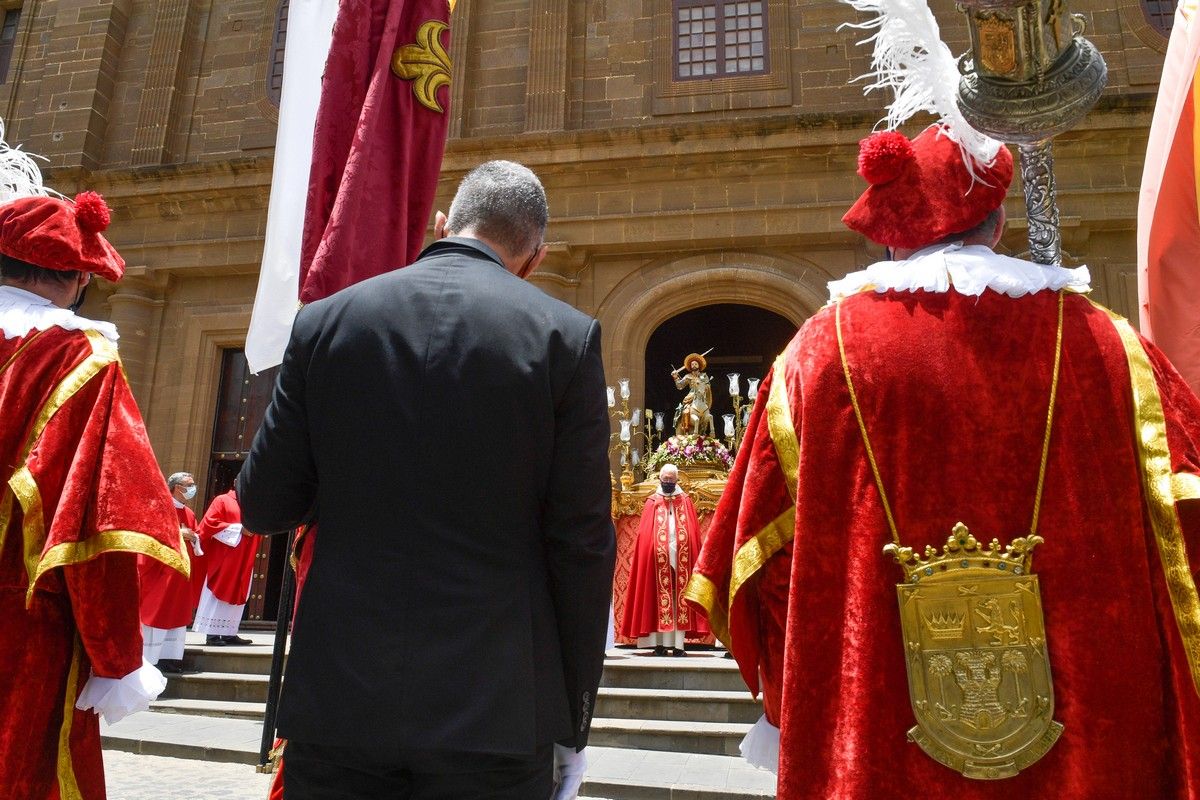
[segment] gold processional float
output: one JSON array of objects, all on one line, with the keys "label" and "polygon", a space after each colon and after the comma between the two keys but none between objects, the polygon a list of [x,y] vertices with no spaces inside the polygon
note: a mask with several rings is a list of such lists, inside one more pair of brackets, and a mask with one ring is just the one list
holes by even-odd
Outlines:
[{"label": "gold processional float", "polygon": [[[615,387],[607,387],[607,401],[615,429],[610,438],[610,459],[618,471],[610,475],[612,487],[612,512],[617,534],[617,551],[613,593],[614,619],[622,620],[639,520],[646,501],[658,486],[657,473],[663,464],[674,463],[679,469],[679,484],[695,504],[702,540],[707,530],[743,437],[758,390],[759,378],[748,379],[747,396],[742,396],[742,376],[736,372],[726,375],[733,413],[722,415],[723,437],[716,436],[716,421],[712,414],[712,377],[707,372],[707,356],[711,351],[689,353],[680,367],[671,371],[668,377],[684,395],[671,416],[662,411],[630,406],[630,379],[621,378]],[[712,644],[715,640],[709,637],[688,642]],[[617,636],[617,644],[635,643]]]}]

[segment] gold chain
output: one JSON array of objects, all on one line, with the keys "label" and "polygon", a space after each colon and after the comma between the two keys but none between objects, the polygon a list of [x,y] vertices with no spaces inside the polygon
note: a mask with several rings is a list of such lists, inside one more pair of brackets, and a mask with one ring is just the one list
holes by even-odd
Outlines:
[{"label": "gold chain", "polygon": [[[877,489],[894,543],[900,547],[901,542],[893,513],[884,488],[881,475],[869,437],[851,374],[845,349],[841,318],[842,304],[840,300],[835,307],[835,320],[838,344],[843,370],[851,401]],[[1037,530],[1048,462],[1049,450],[1061,364],[1064,311],[1064,294],[1060,290],[1058,298],[1056,347],[1046,425],[1042,449],[1030,534],[1036,534]]]}]

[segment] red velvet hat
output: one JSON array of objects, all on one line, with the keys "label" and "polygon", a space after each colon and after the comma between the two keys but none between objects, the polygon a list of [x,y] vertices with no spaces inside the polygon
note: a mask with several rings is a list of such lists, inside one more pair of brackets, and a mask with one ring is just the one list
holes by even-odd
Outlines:
[{"label": "red velvet hat", "polygon": [[875,242],[889,247],[920,248],[976,226],[1003,202],[1013,176],[1013,159],[1007,148],[1001,146],[991,166],[975,165],[977,179],[968,171],[963,149],[937,125],[932,125],[911,141],[899,132],[891,131],[874,134],[860,142],[858,173],[871,184],[842,219],[845,224]]},{"label": "red velvet hat", "polygon": [[110,281],[118,281],[124,273],[125,261],[101,234],[110,224],[110,210],[100,195],[91,191],[78,194],[74,201],[44,196],[24,197],[0,206],[0,253],[46,269],[94,273]]}]

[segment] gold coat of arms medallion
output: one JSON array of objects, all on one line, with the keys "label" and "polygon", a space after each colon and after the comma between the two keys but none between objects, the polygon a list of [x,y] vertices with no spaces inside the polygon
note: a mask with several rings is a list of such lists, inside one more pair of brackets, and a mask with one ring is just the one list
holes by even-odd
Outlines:
[{"label": "gold coat of arms medallion", "polygon": [[1053,719],[1054,697],[1038,579],[1031,571],[1030,551],[1043,540],[1038,536],[1021,537],[1003,549],[997,540],[983,547],[960,522],[940,553],[928,546],[922,558],[910,548],[889,545],[887,549],[904,568],[906,580],[897,587],[905,649],[910,698],[917,724],[907,733],[929,756],[969,778],[990,780],[1011,777],[1042,757],[1056,742],[1064,727]]},{"label": "gold coat of arms medallion", "polygon": [[999,75],[1009,75],[1017,69],[1017,34],[1011,21],[996,17],[981,17],[978,23],[980,62],[986,70]]}]

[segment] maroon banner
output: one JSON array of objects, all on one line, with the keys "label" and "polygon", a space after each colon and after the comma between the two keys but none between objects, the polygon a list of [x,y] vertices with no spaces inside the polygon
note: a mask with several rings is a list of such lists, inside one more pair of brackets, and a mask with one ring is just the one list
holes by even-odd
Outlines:
[{"label": "maroon banner", "polygon": [[316,123],[300,263],[300,300],[305,303],[326,297],[359,281],[411,263],[419,254],[427,229],[443,155],[449,114],[449,5],[447,0],[341,0],[325,71]]}]

